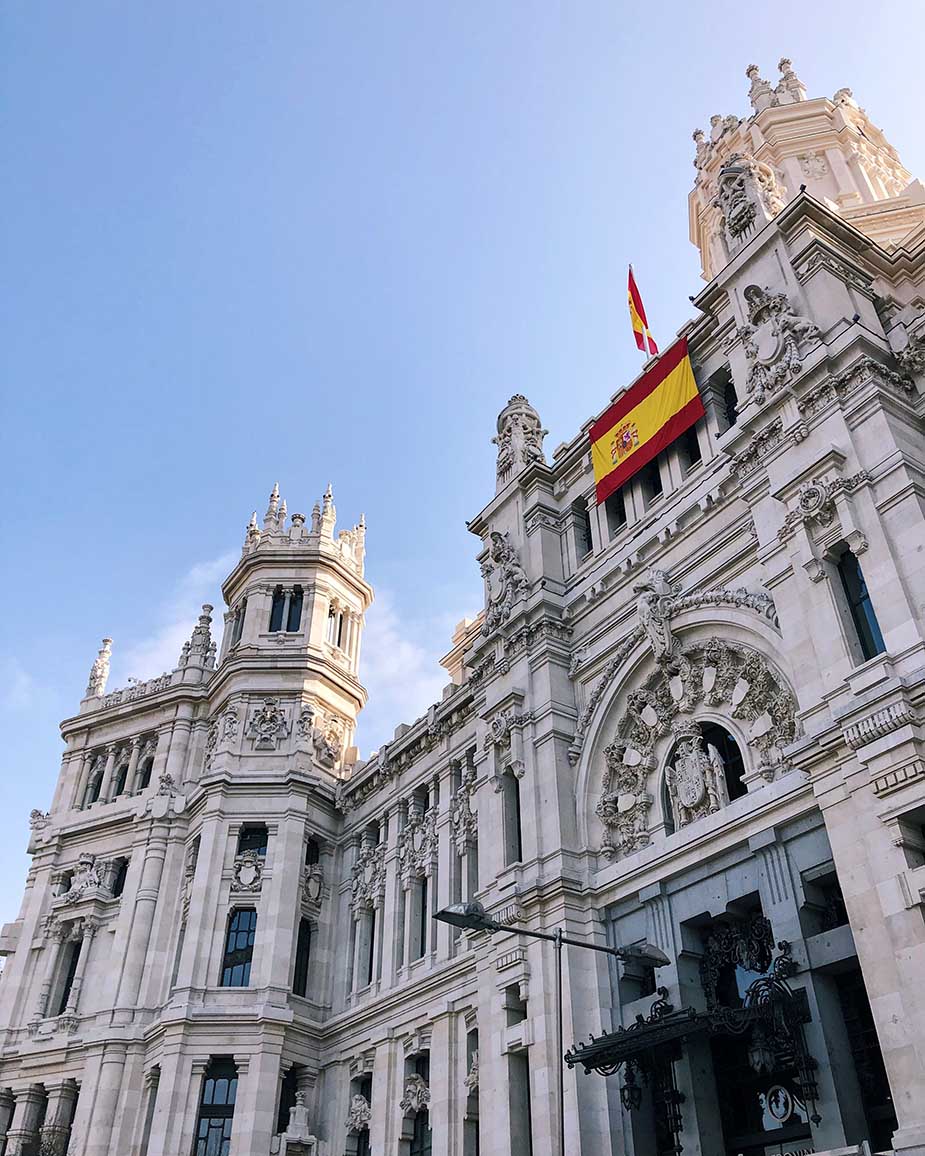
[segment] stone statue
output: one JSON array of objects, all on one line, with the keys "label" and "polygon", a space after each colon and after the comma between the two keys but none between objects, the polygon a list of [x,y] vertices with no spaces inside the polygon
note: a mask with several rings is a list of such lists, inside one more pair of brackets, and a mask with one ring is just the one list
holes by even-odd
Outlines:
[{"label": "stone statue", "polygon": [[672,586],[666,572],[658,569],[651,569],[645,578],[634,584],[633,590],[637,595],[637,615],[652,649],[656,662],[663,663],[674,653],[675,645],[669,623],[669,617],[673,597],[680,593],[680,587]]},{"label": "stone statue", "polygon": [[86,691],[86,697],[100,697],[104,694],[109,674],[112,643],[112,638],[104,638],[96,659],[91,668]]},{"label": "stone statue", "polygon": [[351,1103],[346,1122],[348,1132],[357,1133],[369,1129],[371,1116],[370,1104],[364,1096],[357,1093],[352,1096]]},{"label": "stone statue", "polygon": [[499,489],[524,468],[535,462],[545,463],[542,443],[547,431],[543,428],[538,414],[523,394],[515,394],[501,412],[497,420],[497,436],[491,440],[498,447],[497,480]]}]

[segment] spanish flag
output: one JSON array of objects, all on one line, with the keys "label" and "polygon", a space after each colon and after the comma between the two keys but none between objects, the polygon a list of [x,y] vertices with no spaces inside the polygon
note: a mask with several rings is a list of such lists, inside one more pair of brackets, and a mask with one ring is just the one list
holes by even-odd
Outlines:
[{"label": "spanish flag", "polygon": [[645,352],[648,346],[648,355],[658,355],[658,348],[648,329],[648,324],[645,311],[639,291],[635,281],[632,266],[630,264],[628,275],[628,300],[631,322],[637,346],[641,351]]},{"label": "spanish flag", "polygon": [[594,423],[589,432],[598,504],[603,501],[705,414],[704,408],[695,379],[688,353],[687,338],[682,338],[673,345]]}]

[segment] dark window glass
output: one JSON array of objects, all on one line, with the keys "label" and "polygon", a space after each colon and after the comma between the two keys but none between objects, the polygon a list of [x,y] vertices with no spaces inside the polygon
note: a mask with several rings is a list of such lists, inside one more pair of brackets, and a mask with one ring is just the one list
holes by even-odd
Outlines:
[{"label": "dark window glass", "polygon": [[310,838],[306,844],[304,861],[306,866],[317,865],[320,861],[320,847],[316,840]]},{"label": "dark window glass", "polygon": [[293,632],[299,629],[301,619],[303,599],[303,591],[300,586],[296,586],[291,594],[286,629],[288,631]]},{"label": "dark window glass", "polygon": [[311,943],[311,925],[307,919],[303,918],[299,922],[293,980],[293,993],[298,996],[305,997],[307,992]]},{"label": "dark window glass", "polygon": [[[357,1093],[363,1097],[370,1106],[372,1102],[372,1076],[364,1076],[353,1083]],[[356,1142],[355,1156],[370,1156],[369,1135],[368,1128],[355,1134]]]},{"label": "dark window glass", "polygon": [[609,535],[612,537],[625,527],[627,519],[624,495],[622,489],[618,489],[605,500],[605,509]]},{"label": "dark window glass", "polygon": [[588,511],[587,500],[582,497],[572,503],[572,509],[576,554],[579,559],[586,557],[592,550],[592,540],[590,519]]},{"label": "dark window glass", "polygon": [[128,867],[128,860],[122,857],[119,862],[112,884],[112,895],[115,897],[120,897],[124,890]]},{"label": "dark window glass", "polygon": [[226,1061],[213,1061],[206,1070],[197,1126],[195,1156],[228,1156],[230,1144],[237,1087],[237,1073],[234,1063]]},{"label": "dark window glass", "polygon": [[411,1156],[432,1156],[432,1133],[429,1123],[429,1113],[424,1110],[417,1113],[414,1118],[413,1131],[409,1152]]},{"label": "dark window glass", "polygon": [[711,723],[704,723],[701,727],[704,745],[716,747],[723,764],[728,795],[730,800],[744,796],[748,791],[743,779],[745,768],[740,749],[731,734],[723,728]]},{"label": "dark window glass", "polygon": [[66,1009],[72,989],[81,950],[81,941],[67,943],[64,965],[64,975],[60,994],[54,1015],[62,1015]]},{"label": "dark window glass", "polygon": [[124,792],[126,785],[128,770],[128,764],[124,763],[117,769],[113,791],[113,799]]},{"label": "dark window glass", "polygon": [[238,909],[230,915],[219,985],[229,987],[244,987],[249,985],[257,919],[257,912],[253,909]]},{"label": "dark window glass", "polygon": [[284,1133],[288,1130],[290,1118],[290,1111],[296,1104],[296,1094],[298,1090],[297,1077],[298,1069],[294,1065],[286,1071],[281,1082],[280,1096],[276,1128],[276,1134]]},{"label": "dark window glass", "polygon": [[91,771],[85,794],[84,807],[89,806],[99,800],[102,785],[103,769],[99,763],[96,763]]},{"label": "dark window glass", "polygon": [[139,790],[145,790],[150,784],[153,766],[153,758],[149,757],[143,762],[139,779]]},{"label": "dark window glass", "polygon": [[857,559],[852,552],[844,552],[838,562],[838,569],[861,652],[865,661],[886,650],[885,645],[861,569]]},{"label": "dark window glass", "polygon": [[269,632],[277,632],[282,629],[282,625],[284,606],[284,595],[281,587],[277,587],[274,591],[271,608],[269,627]]},{"label": "dark window glass", "polygon": [[522,861],[522,817],[519,779],[512,770],[506,770],[502,776],[502,801],[505,842],[505,860],[506,864]]},{"label": "dark window glass", "polygon": [[246,612],[247,602],[247,598],[244,597],[235,615],[233,625],[231,644],[234,645],[241,639]]},{"label": "dark window glass", "polygon": [[701,452],[697,428],[696,425],[686,430],[680,439],[680,449],[685,470],[691,470],[701,462]]},{"label": "dark window glass", "polygon": [[268,831],[266,826],[262,824],[243,825],[239,833],[237,851],[238,855],[245,851],[256,851],[259,856],[266,856],[268,841]]},{"label": "dark window glass", "polygon": [[663,492],[659,459],[658,456],[638,471],[642,486],[645,504],[649,505],[661,497]]},{"label": "dark window glass", "polygon": [[735,426],[737,419],[738,396],[733,382],[731,376],[727,376],[723,389],[723,410],[727,428]]},{"label": "dark window glass", "polygon": [[877,1034],[860,968],[835,976],[838,994],[861,1095],[861,1100],[867,1121],[872,1147],[879,1151],[890,1148],[890,1136],[897,1126],[895,1111]]},{"label": "dark window glass", "polygon": [[418,918],[416,941],[415,945],[416,949],[414,958],[421,958],[427,951],[427,934],[429,925],[428,902],[428,881],[426,876],[419,878],[417,885],[419,890],[418,897],[418,908],[416,913]]},{"label": "dark window glass", "polygon": [[366,981],[367,985],[372,983],[374,978],[375,954],[376,916],[374,907],[369,912],[369,930],[368,949],[366,975]]}]

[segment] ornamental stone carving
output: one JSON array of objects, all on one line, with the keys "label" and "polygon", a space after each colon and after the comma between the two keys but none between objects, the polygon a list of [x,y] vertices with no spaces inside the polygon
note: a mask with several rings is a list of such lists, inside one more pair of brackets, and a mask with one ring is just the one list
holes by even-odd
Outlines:
[{"label": "ornamental stone carving", "polygon": [[362,910],[379,906],[385,901],[385,843],[369,845],[360,851],[352,869],[351,896],[351,907],[354,914]]},{"label": "ornamental stone carving", "polygon": [[485,616],[481,632],[486,637],[508,621],[517,602],[526,597],[529,583],[515,548],[511,545],[508,534],[492,531],[490,535],[488,558],[482,563],[481,570],[485,582],[486,598]]},{"label": "ornamental stone carving", "polygon": [[633,590],[637,595],[636,609],[639,623],[650,645],[656,662],[661,663],[669,662],[680,646],[672,635],[669,622],[673,606],[673,601],[681,592],[681,585],[672,585],[665,571],[652,568],[645,578],[634,584]]},{"label": "ornamental stone carving", "polygon": [[74,903],[82,899],[88,891],[96,890],[102,887],[102,868],[97,863],[97,857],[90,853],[84,853],[79,856],[78,865],[71,879],[69,889],[61,896],[66,903]]},{"label": "ornamental stone carving", "polygon": [[716,757],[704,747],[692,715],[700,707],[718,708],[745,727],[747,745],[759,773],[769,782],[789,766],[783,749],[797,736],[796,701],[789,689],[759,653],[746,646],[714,638],[682,649],[677,669],[657,668],[638,689],[627,693],[613,743],[605,750],[601,795],[595,810],[604,825],[603,854],[619,858],[649,844],[648,817],[653,800],[656,745],[663,737],[678,734],[683,739],[668,778],[669,791],[676,791],[684,824],[725,804],[726,799],[717,777]]},{"label": "ornamental stone carving", "polygon": [[[640,594],[644,591],[650,594],[641,616],[651,613],[652,606],[659,621],[649,621],[654,636],[658,635],[657,646],[663,646],[665,637],[661,620],[669,620],[687,610],[705,607],[747,609],[759,615],[777,629],[779,625],[773,599],[766,593],[745,588],[694,591],[686,594],[677,593],[678,587],[671,584],[669,576],[663,571],[651,571],[646,579],[637,584]],[[622,641],[591,692],[586,706],[579,718],[574,739],[567,753],[572,766],[577,763],[591,719],[608,686],[634,648],[644,639],[652,640],[641,620]],[[678,654],[673,637],[668,630],[672,648],[668,651],[675,659],[665,666],[678,665]]]},{"label": "ornamental stone carving", "polygon": [[351,1133],[357,1133],[368,1130],[370,1126],[371,1114],[370,1104],[364,1096],[357,1093],[352,1096],[346,1122],[347,1131]]},{"label": "ornamental stone carving", "polygon": [[37,808],[34,808],[30,811],[29,822],[30,829],[34,832],[41,832],[46,828],[50,820],[50,812],[44,812]]},{"label": "ornamental stone carving", "polygon": [[317,905],[323,897],[324,885],[324,873],[323,866],[319,863],[305,866],[302,883],[302,890],[303,900],[310,905]]},{"label": "ornamental stone carving", "polygon": [[497,418],[497,436],[491,440],[498,447],[497,468],[497,486],[499,490],[526,466],[537,462],[545,464],[542,442],[548,431],[543,428],[538,414],[523,394],[515,394]]},{"label": "ornamental stone carving", "polygon": [[261,892],[265,860],[256,850],[249,849],[238,853],[235,857],[232,869],[231,891],[237,893],[248,893],[255,894]]},{"label": "ornamental stone carving", "polygon": [[803,347],[810,341],[821,339],[820,330],[810,319],[795,312],[786,294],[771,292],[756,285],[749,285],[743,292],[749,321],[735,331],[742,342],[748,366],[745,391],[759,404],[763,403],[767,393],[772,392],[788,382],[802,370]]},{"label": "ornamental stone carving", "polygon": [[[778,538],[783,544],[800,524],[825,528],[831,526],[836,519],[838,499],[843,495],[850,495],[867,483],[871,479],[866,471],[860,471],[848,477],[839,476],[829,480],[817,478],[801,486],[798,492],[795,508],[788,512],[778,532]],[[853,524],[846,528],[849,532],[854,529]]]},{"label": "ornamental stone carving", "polygon": [[101,697],[105,694],[106,684],[109,676],[112,644],[112,638],[104,638],[100,649],[91,669],[86,690],[86,697]]},{"label": "ornamental stone carving", "polygon": [[412,1073],[407,1076],[402,1097],[399,1103],[400,1108],[404,1115],[414,1115],[429,1108],[431,1097],[430,1091],[423,1077],[416,1073]]},{"label": "ornamental stone carving", "polygon": [[458,855],[464,854],[468,846],[477,839],[478,831],[477,816],[471,806],[471,800],[474,793],[476,773],[474,766],[467,765],[463,770],[461,784],[452,797],[449,810],[450,826]]},{"label": "ornamental stone carving", "polygon": [[403,887],[409,887],[415,878],[430,875],[436,861],[437,851],[437,837],[436,824],[438,811],[436,807],[431,807],[425,812],[413,811],[398,836],[398,850],[400,874]]},{"label": "ornamental stone carving", "polygon": [[717,179],[717,194],[713,203],[722,215],[722,229],[730,256],[756,231],[778,214],[784,205],[783,192],[770,165],[757,161],[750,153],[732,153],[720,170]]},{"label": "ornamental stone carving", "polygon": [[687,722],[677,729],[679,740],[673,756],[673,761],[666,769],[666,782],[673,815],[678,828],[717,811],[728,803],[724,769],[719,753],[712,744],[704,745],[699,725],[694,722]]},{"label": "ornamental stone carving", "polygon": [[343,750],[344,725],[338,718],[330,717],[326,721],[321,718],[312,733],[312,743],[316,761],[328,769],[333,769],[340,760]]},{"label": "ornamental stone carving", "polygon": [[904,374],[911,376],[925,375],[925,335],[911,339],[904,349],[895,354],[896,358]]},{"label": "ornamental stone carving", "polygon": [[465,1086],[469,1095],[477,1094],[479,1087],[479,1052],[477,1048],[473,1052],[468,1071],[464,1080]]},{"label": "ornamental stone carving", "polygon": [[252,714],[248,729],[248,736],[254,741],[254,749],[275,751],[282,740],[289,735],[289,727],[285,712],[277,698],[267,697]]}]

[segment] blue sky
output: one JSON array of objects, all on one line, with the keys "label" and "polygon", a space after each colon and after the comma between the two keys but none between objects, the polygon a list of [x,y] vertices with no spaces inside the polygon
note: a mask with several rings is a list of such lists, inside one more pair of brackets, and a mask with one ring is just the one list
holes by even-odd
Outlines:
[{"label": "blue sky", "polygon": [[436,665],[457,619],[480,608],[481,584],[466,523],[494,493],[494,418],[512,392],[526,392],[549,428],[549,453],[638,369],[625,311],[625,264],[633,260],[655,334],[662,340],[687,319],[700,265],[686,235],[693,131],[715,112],[747,114],[745,66],[753,61],[773,80],[779,56],[789,54],[813,97],[848,84],[915,173],[925,174],[919,64],[925,24],[921,2],[880,4],[841,2],[836,10],[781,0],[772,6],[590,3],[333,4],[231,0],[192,3],[7,1],[0,17],[0,176],[3,549],[0,705],[5,763],[1,771],[0,920],[15,917],[24,876],[28,810],[49,805],[61,752],[57,721],[75,711],[101,635],[115,637],[112,687],[170,668],[203,600],[219,601],[218,584],[239,549],[247,519],[278,477],[290,509],[307,511],[330,479],[342,524],[368,516],[368,575],[378,590],[366,633],[364,678],[374,695],[359,734],[365,752],[422,711],[446,681]]}]

